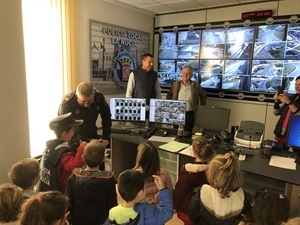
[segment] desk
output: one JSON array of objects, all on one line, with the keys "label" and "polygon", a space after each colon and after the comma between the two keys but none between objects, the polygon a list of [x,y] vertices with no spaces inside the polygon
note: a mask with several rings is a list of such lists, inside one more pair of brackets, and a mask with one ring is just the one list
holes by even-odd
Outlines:
[{"label": "desk", "polygon": [[[135,164],[136,155],[137,151],[137,146],[141,143],[148,140],[140,135],[120,134],[111,134],[111,150],[112,170],[117,172],[117,176],[121,172],[126,169],[133,168]],[[269,159],[261,157],[260,150],[255,151],[253,156],[247,156],[246,161],[240,161],[241,169],[246,172],[263,176],[281,181],[288,183],[293,184],[300,186],[300,166],[298,165],[296,166],[296,170],[291,170],[279,168],[277,167],[269,166]],[[178,170],[186,163],[195,161],[193,158],[179,153],[175,153],[169,152],[170,154],[174,154],[178,155]],[[165,143],[157,142],[152,143],[157,147]],[[224,149],[217,149],[216,152],[219,153],[225,153]]]},{"label": "desk", "polygon": [[[286,195],[291,198],[291,209],[296,208],[290,215],[295,217],[299,211],[298,207],[299,201],[298,197],[300,185],[300,167],[298,164],[295,170],[282,169],[277,167],[269,166],[270,159],[261,157],[260,150],[255,151],[253,156],[247,156],[245,161],[240,161],[241,169],[245,172],[245,176],[244,188],[251,193],[262,185],[266,188],[271,185],[280,190],[285,190]],[[133,134],[111,134],[111,156],[112,170],[116,172],[116,177],[123,171],[134,167],[137,151],[137,146],[142,143],[148,140],[141,135]],[[161,160],[161,164],[168,169],[173,185],[176,183],[180,169],[183,165],[189,162],[193,162],[194,158],[178,153],[169,152],[158,149]],[[225,149],[216,149],[216,153],[225,153]],[[165,143],[156,142],[152,143],[157,147]],[[250,186],[252,186],[252,191],[249,191]],[[292,207],[293,203],[297,207]],[[289,184],[297,185],[296,187]],[[292,195],[297,197],[291,197]]]}]

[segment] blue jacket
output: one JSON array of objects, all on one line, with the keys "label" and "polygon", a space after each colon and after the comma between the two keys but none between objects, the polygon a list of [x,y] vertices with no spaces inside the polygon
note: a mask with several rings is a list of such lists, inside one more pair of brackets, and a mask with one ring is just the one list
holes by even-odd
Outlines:
[{"label": "blue jacket", "polygon": [[134,210],[139,214],[140,214],[140,219],[138,225],[163,225],[169,220],[173,217],[173,203],[171,193],[168,189],[164,189],[160,191],[159,190],[158,197],[160,204],[160,206],[156,206],[148,203],[139,203],[134,206]]},{"label": "blue jacket", "polygon": [[[138,224],[136,225],[163,225],[173,217],[173,203],[171,194],[170,190],[166,189],[164,189],[160,191],[159,190],[158,197],[160,204],[160,206],[153,205],[148,203],[139,203],[135,205],[133,209],[134,209],[137,214],[138,212],[139,217],[130,222],[128,217],[128,222],[126,223],[120,224],[118,225],[135,225],[137,220],[139,220]],[[114,218],[108,218],[104,224],[102,225],[115,225],[119,223],[114,222]]]}]

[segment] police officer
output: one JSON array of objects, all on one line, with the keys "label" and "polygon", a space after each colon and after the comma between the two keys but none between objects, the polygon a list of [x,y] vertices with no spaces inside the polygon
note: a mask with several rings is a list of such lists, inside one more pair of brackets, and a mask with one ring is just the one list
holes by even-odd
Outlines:
[{"label": "police officer", "polygon": [[[111,131],[111,124],[112,126],[110,108],[105,99],[102,93],[95,89],[91,83],[87,82],[81,82],[74,91],[67,94],[63,99],[61,105],[60,103],[58,114],[60,115],[64,114],[68,112],[72,112],[74,119],[79,119],[83,120],[83,124],[79,127],[78,132],[76,139],[80,139],[88,142],[92,139],[99,139],[105,147],[109,145],[109,139]],[[96,122],[100,113],[102,120],[103,135],[101,139],[97,133],[97,129]]]}]

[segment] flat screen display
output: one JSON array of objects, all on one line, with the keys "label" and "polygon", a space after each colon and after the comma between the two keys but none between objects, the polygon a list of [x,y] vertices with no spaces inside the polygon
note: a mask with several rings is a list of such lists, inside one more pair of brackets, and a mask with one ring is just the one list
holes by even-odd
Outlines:
[{"label": "flat screen display", "polygon": [[164,124],[169,124],[176,125],[185,124],[186,105],[186,101],[178,100],[156,99],[150,99],[149,114],[149,122]]},{"label": "flat screen display", "polygon": [[279,86],[284,86],[287,93],[295,93],[294,85],[295,79],[300,73],[300,23],[279,23],[267,25],[237,26],[232,26],[228,28],[221,28],[185,30],[181,30],[177,32],[164,32],[160,34],[159,47],[159,66],[158,73],[168,73],[160,75],[160,82],[162,86],[170,87],[175,80],[181,80],[181,70],[184,65],[192,66],[193,70],[193,75],[192,80],[200,83],[201,87],[210,92],[223,90],[232,92],[237,91],[254,92],[259,93],[263,92],[270,93],[275,93]]},{"label": "flat screen display", "polygon": [[291,116],[290,120],[289,125],[287,136],[287,144],[288,146],[296,149],[300,152],[300,116],[296,115],[292,116]]},{"label": "flat screen display", "polygon": [[146,120],[146,99],[132,98],[110,98],[111,119],[115,121],[133,122],[135,121],[137,122]]},{"label": "flat screen display", "polygon": [[196,112],[194,126],[203,129],[211,130],[216,131],[224,131],[228,128],[230,116],[230,109],[228,108],[213,107],[198,105],[196,109]]}]

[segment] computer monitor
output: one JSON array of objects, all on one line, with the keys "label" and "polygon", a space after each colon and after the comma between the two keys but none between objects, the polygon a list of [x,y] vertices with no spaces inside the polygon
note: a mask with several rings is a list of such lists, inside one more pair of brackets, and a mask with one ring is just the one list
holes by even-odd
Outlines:
[{"label": "computer monitor", "polygon": [[196,127],[202,131],[206,130],[219,131],[224,131],[228,129],[230,114],[230,108],[213,107],[198,105],[196,108],[195,119],[194,124],[194,128]]},{"label": "computer monitor", "polygon": [[295,115],[291,116],[288,129],[287,138],[287,145],[293,149],[293,153],[294,152],[300,153],[300,115]]},{"label": "computer monitor", "polygon": [[176,125],[185,124],[186,105],[186,101],[180,100],[155,99],[150,99],[149,112],[149,122],[164,124]]},{"label": "computer monitor", "polygon": [[110,98],[110,102],[111,118],[113,121],[132,122],[136,122],[145,121],[146,119],[146,99],[136,98]]}]

